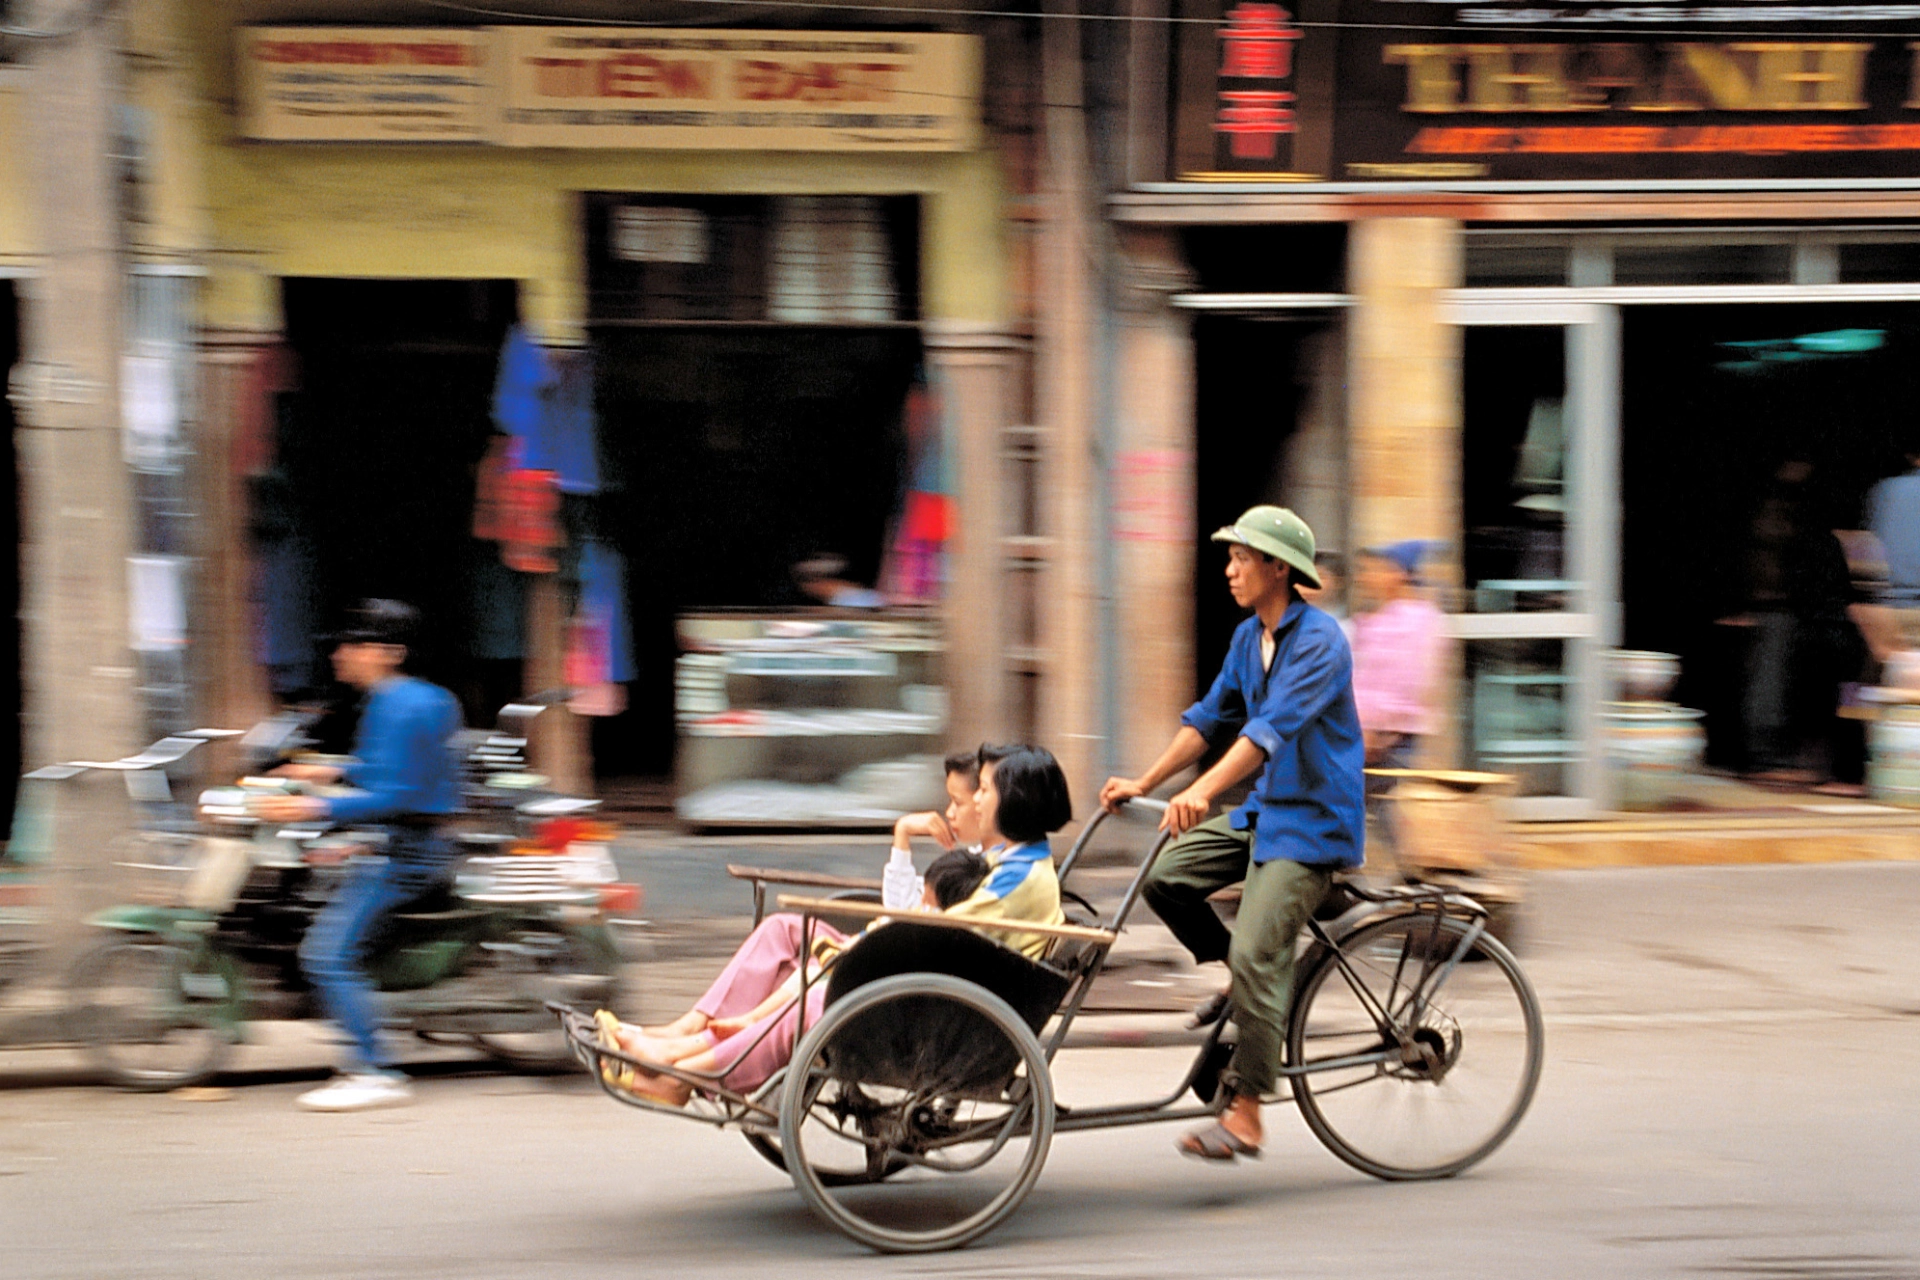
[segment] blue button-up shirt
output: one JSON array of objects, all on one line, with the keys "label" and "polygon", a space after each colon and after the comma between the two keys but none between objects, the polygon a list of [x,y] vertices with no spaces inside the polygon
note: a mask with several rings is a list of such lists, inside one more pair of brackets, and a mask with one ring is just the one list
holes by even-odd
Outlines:
[{"label": "blue button-up shirt", "polygon": [[365,793],[329,799],[327,812],[334,821],[367,821],[415,815],[445,815],[458,810],[460,765],[455,737],[463,723],[458,703],[447,690],[413,677],[397,676],[382,682],[370,692],[356,735],[354,753],[359,760],[346,770],[346,779]]},{"label": "blue button-up shirt", "polygon": [[1294,598],[1274,628],[1275,652],[1271,667],[1262,667],[1260,618],[1250,616],[1236,630],[1223,668],[1207,694],[1181,718],[1216,746],[1229,733],[1249,739],[1268,759],[1246,800],[1230,817],[1235,830],[1254,829],[1253,862],[1264,863],[1278,858],[1327,867],[1356,867],[1364,860],[1364,742],[1352,692],[1352,661],[1347,639],[1338,622],[1317,608]]}]

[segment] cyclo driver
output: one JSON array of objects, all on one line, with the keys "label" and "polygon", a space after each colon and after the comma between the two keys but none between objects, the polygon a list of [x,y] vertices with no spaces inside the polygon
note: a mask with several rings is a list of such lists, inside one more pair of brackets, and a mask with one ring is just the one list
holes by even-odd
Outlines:
[{"label": "cyclo driver", "polygon": [[348,630],[339,636],[331,659],[338,679],[366,694],[354,745],[355,763],[344,768],[304,764],[285,765],[273,772],[309,782],[349,781],[362,793],[332,799],[295,795],[265,797],[255,803],[255,813],[269,822],[378,822],[388,838],[384,854],[357,859],[336,896],[318,913],[299,950],[302,966],[325,1011],[350,1037],[343,1071],[329,1084],[301,1095],[298,1104],[310,1110],[347,1111],[404,1104],[412,1098],[405,1076],[393,1069],[391,1054],[382,1044],[375,986],[365,970],[366,948],[381,918],[442,880],[455,852],[438,827],[459,805],[459,762],[454,738],[463,724],[459,704],[447,690],[401,672],[420,617],[412,607],[394,600],[363,600]]},{"label": "cyclo driver", "polygon": [[[1198,962],[1227,961],[1231,986],[1197,1015],[1206,1024],[1230,1010],[1240,1036],[1221,1081],[1223,1108],[1217,1121],[1183,1135],[1178,1148],[1187,1155],[1218,1162],[1259,1155],[1263,1134],[1259,1099],[1275,1088],[1291,994],[1296,936],[1326,896],[1334,871],[1362,864],[1364,832],[1364,744],[1352,691],[1352,661],[1346,637],[1336,620],[1300,598],[1295,583],[1318,587],[1314,536],[1305,522],[1288,509],[1260,504],[1211,537],[1230,546],[1226,575],[1235,603],[1254,612],[1235,631],[1223,668],[1206,695],[1183,714],[1181,729],[1153,765],[1137,778],[1110,778],[1101,789],[1101,802],[1110,812],[1199,761],[1211,746],[1232,738],[1220,760],[1170,800],[1161,825],[1178,837],[1159,855],[1144,888],[1144,898]],[[1245,879],[1235,927],[1230,933],[1206,901],[1210,894]],[[1249,798],[1231,813],[1205,819],[1215,797],[1257,771]]]}]

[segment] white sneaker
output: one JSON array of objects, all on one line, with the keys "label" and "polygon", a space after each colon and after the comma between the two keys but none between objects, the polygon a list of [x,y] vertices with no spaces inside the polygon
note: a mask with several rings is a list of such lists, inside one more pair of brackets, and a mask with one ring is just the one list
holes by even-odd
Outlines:
[{"label": "white sneaker", "polygon": [[404,1077],[379,1073],[340,1075],[326,1085],[302,1094],[297,1101],[299,1106],[309,1110],[329,1112],[345,1112],[406,1105],[412,1101],[412,1091]]}]

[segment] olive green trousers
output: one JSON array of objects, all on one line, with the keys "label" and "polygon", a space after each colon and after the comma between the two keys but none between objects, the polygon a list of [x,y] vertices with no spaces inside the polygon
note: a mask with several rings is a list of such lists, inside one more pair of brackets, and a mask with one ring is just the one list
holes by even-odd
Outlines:
[{"label": "olive green trousers", "polygon": [[[1281,1062],[1295,969],[1297,936],[1330,890],[1333,869],[1277,859],[1259,865],[1251,862],[1252,831],[1234,831],[1226,814],[1199,825],[1163,849],[1143,888],[1145,900],[1200,964],[1225,959],[1230,973],[1230,997],[1240,1038],[1221,1081],[1226,1089],[1243,1096],[1272,1093]],[[1210,894],[1245,880],[1234,928],[1229,931],[1207,899]]]}]

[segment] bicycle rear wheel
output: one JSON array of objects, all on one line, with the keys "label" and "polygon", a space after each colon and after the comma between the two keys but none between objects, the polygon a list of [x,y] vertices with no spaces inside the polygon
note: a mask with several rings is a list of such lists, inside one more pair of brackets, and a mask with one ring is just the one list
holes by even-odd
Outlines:
[{"label": "bicycle rear wheel", "polygon": [[[1288,1061],[1309,1071],[1292,1077],[1293,1094],[1310,1129],[1338,1158],[1370,1175],[1391,1181],[1454,1176],[1488,1156],[1514,1131],[1535,1093],[1543,1055],[1543,1029],[1537,999],[1508,948],[1483,932],[1468,945],[1469,922],[1416,913],[1365,924],[1324,955],[1302,982],[1289,1028]],[[1314,1064],[1392,1049],[1388,1061],[1313,1071]]]}]

